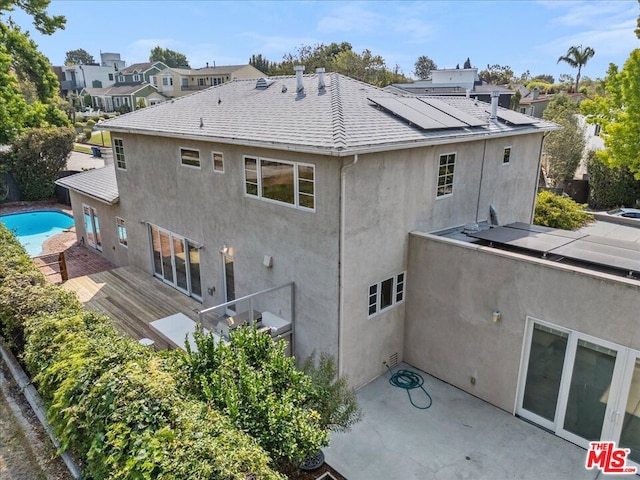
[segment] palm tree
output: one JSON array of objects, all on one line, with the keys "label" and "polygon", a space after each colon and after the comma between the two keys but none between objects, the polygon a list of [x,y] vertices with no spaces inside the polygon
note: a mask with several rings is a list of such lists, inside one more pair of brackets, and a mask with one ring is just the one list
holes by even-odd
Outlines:
[{"label": "palm tree", "polygon": [[578,46],[573,46],[569,48],[566,55],[559,57],[557,63],[563,61],[567,63],[572,67],[578,69],[575,85],[575,92],[578,93],[578,87],[581,74],[581,69],[588,61],[591,58],[596,54],[593,48],[589,47],[582,48],[582,45]]}]

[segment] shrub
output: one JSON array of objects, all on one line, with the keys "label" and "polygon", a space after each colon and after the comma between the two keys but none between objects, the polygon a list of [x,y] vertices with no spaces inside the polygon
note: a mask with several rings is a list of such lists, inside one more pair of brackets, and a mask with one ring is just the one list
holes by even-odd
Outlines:
[{"label": "shrub", "polygon": [[53,196],[55,188],[55,181],[60,171],[65,168],[68,156],[72,149],[75,136],[74,131],[66,127],[59,128],[33,129],[19,137],[13,145],[10,157],[10,170],[14,175],[26,200],[40,200],[47,199]]},{"label": "shrub", "polygon": [[572,230],[585,225],[593,220],[593,216],[583,210],[587,205],[578,204],[570,198],[556,195],[547,191],[543,191],[538,194],[536,202],[534,224],[568,230]]},{"label": "shrub", "polygon": [[74,123],[74,127],[77,128],[82,128],[80,129],[84,128],[84,123],[78,121]]},{"label": "shrub", "polygon": [[91,128],[85,128],[83,131],[84,140],[88,142],[91,138],[93,133]]},{"label": "shrub", "polygon": [[589,185],[589,204],[591,208],[598,209],[608,209],[620,206],[634,206],[637,200],[640,199],[640,181],[636,180],[627,167],[610,167],[603,160],[598,157],[594,151],[590,151],[588,159]]},{"label": "shrub", "polygon": [[88,127],[94,127],[96,123],[96,121],[92,118],[88,120],[87,121],[86,123]]}]

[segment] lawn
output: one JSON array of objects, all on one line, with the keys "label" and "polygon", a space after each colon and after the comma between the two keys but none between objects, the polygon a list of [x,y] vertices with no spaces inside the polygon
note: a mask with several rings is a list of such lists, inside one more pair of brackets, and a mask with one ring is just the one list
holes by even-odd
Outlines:
[{"label": "lawn", "polygon": [[74,144],[73,151],[89,154],[92,154],[91,148],[88,146],[83,145],[79,144]]},{"label": "lawn", "polygon": [[109,131],[93,131],[91,138],[87,143],[93,145],[104,146],[111,147],[111,139]]}]

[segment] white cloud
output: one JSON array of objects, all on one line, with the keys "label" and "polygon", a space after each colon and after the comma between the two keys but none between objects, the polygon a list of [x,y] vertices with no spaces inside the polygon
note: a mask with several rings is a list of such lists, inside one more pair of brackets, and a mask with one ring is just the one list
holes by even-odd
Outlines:
[{"label": "white cloud", "polygon": [[600,2],[591,1],[587,2],[554,2],[565,7],[565,13],[554,18],[551,23],[557,25],[569,27],[592,26],[603,26],[603,24],[614,23],[628,17],[631,11],[635,12],[637,6],[626,2]]},{"label": "white cloud", "polygon": [[[320,34],[345,33],[356,32],[359,33],[373,33],[383,25],[388,19],[381,15],[373,12],[365,8],[363,3],[348,3],[339,6],[327,15],[319,19],[316,29]],[[327,5],[332,5],[328,2]]]}]

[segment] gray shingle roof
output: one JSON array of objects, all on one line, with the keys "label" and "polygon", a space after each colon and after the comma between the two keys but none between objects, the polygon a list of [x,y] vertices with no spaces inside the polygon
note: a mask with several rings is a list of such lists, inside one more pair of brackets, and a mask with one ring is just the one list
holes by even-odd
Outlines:
[{"label": "gray shingle roof", "polygon": [[91,95],[128,95],[133,94],[142,89],[150,85],[146,83],[137,83],[135,84],[117,84],[109,87],[101,88],[85,88],[86,92]]},{"label": "gray shingle roof", "polygon": [[56,180],[56,184],[85,195],[90,196],[105,203],[114,204],[119,201],[119,194],[114,165],[109,165],[101,168],[90,170]]},{"label": "gray shingle roof", "polygon": [[244,65],[231,65],[211,67],[204,67],[196,69],[192,69],[174,68],[172,70],[183,75],[203,75],[226,74],[230,74],[238,70],[247,66],[246,64]]},{"label": "gray shingle roof", "polygon": [[376,107],[367,97],[387,96],[397,98],[396,94],[335,73],[325,74],[326,89],[318,90],[318,74],[304,75],[304,93],[296,94],[296,76],[270,77],[275,82],[265,90],[255,89],[256,80],[237,80],[111,119],[101,123],[101,128],[118,132],[126,132],[213,141],[224,143],[261,146],[341,156],[366,152],[398,149],[438,143],[450,143],[495,135],[508,135],[557,129],[555,124],[534,118],[529,126],[490,122],[487,104],[466,98],[438,96],[439,100],[481,119],[485,125],[478,127],[454,128],[443,130],[423,130],[392,114]]}]

